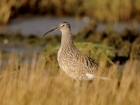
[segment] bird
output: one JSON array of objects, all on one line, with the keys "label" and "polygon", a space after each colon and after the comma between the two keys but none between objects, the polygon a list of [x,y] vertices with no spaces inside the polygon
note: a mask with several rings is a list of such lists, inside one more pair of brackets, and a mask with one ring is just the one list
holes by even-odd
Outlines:
[{"label": "bird", "polygon": [[57,54],[57,59],[60,69],[61,69],[70,77],[76,80],[93,80],[94,78],[98,78],[104,80],[109,80],[111,79],[107,77],[97,76],[96,74],[98,70],[98,66],[91,57],[88,56],[84,54],[80,51],[78,50],[74,44],[72,37],[71,31],[71,27],[69,23],[65,21],[59,24],[58,27],[54,28],[49,31],[46,32],[43,36],[44,36],[49,33],[53,31],[57,30],[61,31],[62,35],[61,36],[61,42],[60,47]]}]

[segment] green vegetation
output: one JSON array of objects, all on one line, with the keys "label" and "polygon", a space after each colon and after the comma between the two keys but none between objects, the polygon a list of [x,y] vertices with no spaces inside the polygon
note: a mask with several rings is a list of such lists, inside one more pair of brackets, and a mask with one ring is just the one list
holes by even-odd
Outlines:
[{"label": "green vegetation", "polygon": [[[92,29],[87,26],[83,31],[73,36],[74,37],[74,41],[76,45],[76,47],[86,54],[92,57],[93,58],[98,62],[103,53],[107,58],[105,58],[108,62],[112,64],[112,61],[118,62],[116,61],[120,61],[122,60],[117,57],[125,57],[126,59],[125,61],[129,59],[129,58],[134,59],[140,60],[140,53],[139,55],[140,47],[140,39],[139,32],[136,30],[124,30],[123,32],[119,33],[117,33],[111,30],[107,30],[102,32],[97,33]],[[26,37],[19,34],[20,33],[16,33],[12,35],[8,35],[0,34],[0,42],[2,46],[4,44],[6,40],[10,43],[13,43],[13,46],[18,46],[22,45],[21,48],[23,45],[33,47],[38,47],[46,46],[46,48],[44,48],[45,52],[45,53],[43,51],[43,54],[46,54],[46,51],[48,54],[49,52],[48,57],[51,56],[52,58],[50,59],[56,60],[56,56],[58,49],[60,45],[61,40],[61,36],[56,35],[48,36],[42,37],[44,36],[36,36],[32,35],[26,36]],[[91,25],[90,27],[95,27]]]},{"label": "green vegetation", "polygon": [[0,23],[5,24],[10,20],[8,19],[14,18],[18,16],[25,15],[42,15],[61,16],[65,16],[82,17],[87,16],[93,19],[104,22],[106,21],[109,22],[128,21],[139,21],[140,6],[140,0],[111,0],[113,1],[107,0],[103,0],[105,1],[99,0],[90,0],[86,1],[82,0],[50,0],[52,1],[44,0],[11,0],[7,2],[6,0],[1,0],[0,5]]}]

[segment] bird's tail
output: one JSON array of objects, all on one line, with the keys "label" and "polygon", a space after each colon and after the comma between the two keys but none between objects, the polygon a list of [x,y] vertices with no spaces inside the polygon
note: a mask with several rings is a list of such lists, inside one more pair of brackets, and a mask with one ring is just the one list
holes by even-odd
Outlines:
[{"label": "bird's tail", "polygon": [[103,80],[112,80],[110,78],[106,77],[101,77],[97,76],[95,77]]}]

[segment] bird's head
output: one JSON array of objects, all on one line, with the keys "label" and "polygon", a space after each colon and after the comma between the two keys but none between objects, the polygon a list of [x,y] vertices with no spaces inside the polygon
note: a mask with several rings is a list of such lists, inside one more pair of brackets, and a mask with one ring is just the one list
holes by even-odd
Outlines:
[{"label": "bird's head", "polygon": [[70,24],[67,22],[63,22],[59,24],[59,26],[53,29],[51,29],[51,30],[46,32],[43,36],[44,36],[49,33],[56,30],[60,30],[62,33],[65,32],[70,32]]}]

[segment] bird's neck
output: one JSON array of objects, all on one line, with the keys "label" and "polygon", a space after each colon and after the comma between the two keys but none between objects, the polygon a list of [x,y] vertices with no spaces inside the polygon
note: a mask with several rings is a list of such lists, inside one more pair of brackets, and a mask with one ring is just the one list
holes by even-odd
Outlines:
[{"label": "bird's neck", "polygon": [[74,45],[71,33],[69,32],[62,32],[61,41],[61,48],[66,48],[70,47],[71,49],[71,46],[75,46]]}]

